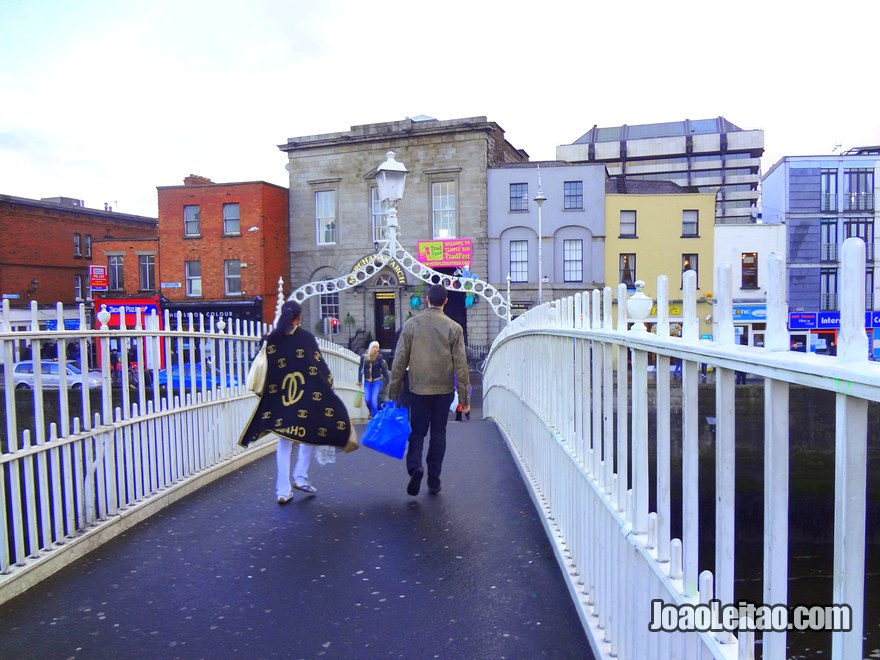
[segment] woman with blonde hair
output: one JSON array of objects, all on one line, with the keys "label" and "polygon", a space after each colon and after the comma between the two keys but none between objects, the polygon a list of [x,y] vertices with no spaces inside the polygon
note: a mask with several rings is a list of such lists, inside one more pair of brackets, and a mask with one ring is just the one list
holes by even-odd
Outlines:
[{"label": "woman with blonde hair", "polygon": [[378,397],[382,386],[383,378],[390,382],[390,375],[386,361],[381,356],[379,352],[380,344],[376,341],[372,341],[369,345],[367,353],[361,357],[358,374],[358,385],[363,386],[365,399],[371,418],[378,411]]}]

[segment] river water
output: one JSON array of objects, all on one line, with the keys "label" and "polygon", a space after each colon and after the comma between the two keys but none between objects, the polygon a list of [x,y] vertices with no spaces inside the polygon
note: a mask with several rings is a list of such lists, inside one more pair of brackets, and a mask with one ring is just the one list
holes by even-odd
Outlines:
[{"label": "river water", "polygon": [[[789,605],[827,605],[832,603],[834,486],[834,394],[791,389],[789,556]],[[762,603],[763,539],[763,387],[759,383],[737,387],[736,472],[736,532],[735,599]],[[864,657],[880,658],[880,484],[880,406],[871,403],[869,425],[868,493],[864,641]],[[705,418],[714,416],[714,387],[706,385],[700,391],[701,450],[700,463],[700,570],[714,570],[714,510],[715,454],[713,426]],[[831,633],[788,632],[789,658],[830,657]],[[673,409],[673,460],[672,527],[673,537],[681,537],[681,488],[680,411]],[[654,438],[653,419],[649,437]]]}]

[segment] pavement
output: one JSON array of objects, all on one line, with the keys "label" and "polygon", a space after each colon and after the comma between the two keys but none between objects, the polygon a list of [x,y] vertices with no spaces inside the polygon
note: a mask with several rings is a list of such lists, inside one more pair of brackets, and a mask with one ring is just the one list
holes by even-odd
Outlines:
[{"label": "pavement", "polygon": [[405,463],[364,447],[325,466],[313,462],[310,475],[319,492],[312,496],[297,491],[293,501],[280,507],[274,497],[274,454],[266,456],[173,504],[0,607],[0,657],[9,660],[24,658],[410,658],[592,658],[589,645],[541,522],[513,460],[496,427],[477,408],[466,422],[450,421],[441,493],[407,495]]}]

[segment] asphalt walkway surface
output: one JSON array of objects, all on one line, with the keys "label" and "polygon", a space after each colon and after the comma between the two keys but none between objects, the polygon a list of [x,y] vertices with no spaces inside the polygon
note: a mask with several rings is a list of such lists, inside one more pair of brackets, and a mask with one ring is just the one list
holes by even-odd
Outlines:
[{"label": "asphalt walkway surface", "polygon": [[297,492],[293,501],[280,507],[274,497],[274,454],[266,456],[171,505],[0,608],[0,658],[414,658],[592,658],[590,648],[540,520],[519,473],[496,427],[475,410],[470,421],[450,422],[441,493],[407,495],[405,463],[363,447],[325,467],[313,461],[310,477],[319,491],[315,496]]}]

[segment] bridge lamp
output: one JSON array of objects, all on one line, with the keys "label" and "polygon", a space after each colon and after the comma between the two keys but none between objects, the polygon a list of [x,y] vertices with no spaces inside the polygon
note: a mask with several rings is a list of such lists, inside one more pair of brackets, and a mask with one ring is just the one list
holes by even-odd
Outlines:
[{"label": "bridge lamp", "polygon": [[389,151],[385,154],[386,160],[378,166],[377,171],[376,178],[378,189],[378,196],[380,201],[388,201],[393,206],[402,199],[404,191],[407,173],[406,167],[401,163],[395,160],[395,152]]},{"label": "bridge lamp", "polygon": [[385,154],[386,160],[378,166],[376,173],[379,201],[388,203],[388,214],[386,226],[386,235],[388,239],[392,256],[397,250],[397,240],[398,220],[397,207],[403,196],[407,174],[407,170],[403,164],[395,160],[393,151],[389,151]]}]

